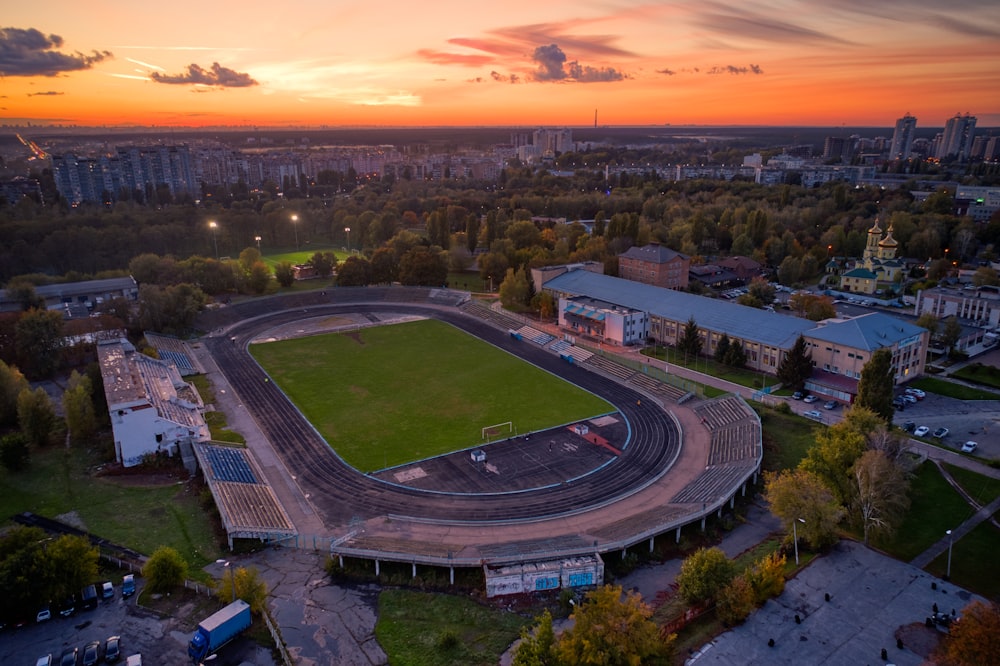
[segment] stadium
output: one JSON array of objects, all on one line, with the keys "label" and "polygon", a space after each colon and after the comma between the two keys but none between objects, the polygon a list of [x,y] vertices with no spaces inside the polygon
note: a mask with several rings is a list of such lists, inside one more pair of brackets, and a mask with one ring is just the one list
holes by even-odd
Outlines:
[{"label": "stadium", "polygon": [[[379,287],[347,288],[249,301],[204,312],[200,325],[210,333],[197,345],[214,384],[251,418],[263,437],[245,450],[201,443],[195,450],[230,539],[250,538],[302,547],[328,547],[332,556],[373,560],[377,572],[384,561],[423,566],[454,568],[473,567],[485,571],[488,595],[602,583],[604,558],[671,533],[678,541],[683,528],[704,529],[706,517],[721,513],[757,479],[762,455],[760,422],[754,411],[737,395],[705,400],[673,384],[545,332],[470,299],[468,293],[444,289]],[[532,433],[515,430],[516,416],[509,423],[481,424],[484,441],[474,447],[366,472],[347,464],[250,353],[251,343],[343,329],[368,327],[429,318],[449,325],[612,404],[609,412]]]}]

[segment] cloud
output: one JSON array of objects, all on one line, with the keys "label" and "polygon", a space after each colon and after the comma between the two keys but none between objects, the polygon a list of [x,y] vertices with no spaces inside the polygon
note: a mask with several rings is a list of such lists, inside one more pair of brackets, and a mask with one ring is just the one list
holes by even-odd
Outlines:
[{"label": "cloud", "polygon": [[706,71],[706,74],[713,75],[725,74],[738,75],[753,74],[758,75],[763,74],[761,67],[755,64],[751,64],[748,66],[736,66],[732,65],[720,66],[715,66]]},{"label": "cloud", "polygon": [[669,76],[674,76],[676,73],[676,71],[668,69],[664,69],[656,70],[655,69],[656,73],[663,74]]},{"label": "cloud", "polygon": [[932,23],[943,27],[959,34],[972,37],[980,37],[997,39],[1000,35],[997,30],[989,28],[987,25],[962,21],[951,16],[937,14],[932,16]]},{"label": "cloud", "polygon": [[63,72],[89,69],[95,64],[114,56],[110,51],[94,51],[89,55],[78,52],[67,54],[55,50],[63,45],[63,38],[54,34],[46,36],[35,28],[24,29],[9,27],[0,29],[0,76],[55,76]]},{"label": "cloud", "polygon": [[39,96],[58,96],[63,95],[66,93],[55,91],[43,91],[45,92],[28,93],[27,95],[28,97]]},{"label": "cloud", "polygon": [[474,67],[483,66],[493,62],[494,58],[487,55],[465,54],[437,51],[429,49],[422,49],[417,52],[419,56],[432,63],[443,65],[458,65]]},{"label": "cloud", "polygon": [[848,40],[788,22],[776,20],[762,14],[730,7],[718,6],[719,11],[710,11],[699,14],[693,22],[710,31],[725,33],[734,37],[754,39],[762,41],[786,44],[790,42],[801,43],[821,43],[842,45],[851,44]]},{"label": "cloud", "polygon": [[186,73],[171,75],[154,72],[150,75],[151,79],[159,83],[186,85],[184,84],[201,85],[223,88],[228,87],[247,87],[259,85],[248,73],[243,73],[221,66],[218,62],[214,62],[209,71],[194,63],[189,65]]},{"label": "cloud", "polygon": [[576,61],[566,62],[567,58],[565,54],[559,46],[554,43],[537,47],[532,54],[532,59],[537,65],[533,78],[537,81],[571,81],[583,83],[618,81],[628,78],[625,74],[613,68],[598,68],[587,65],[582,65]]},{"label": "cloud", "polygon": [[516,74],[505,75],[498,72],[494,70],[489,73],[491,77],[494,81],[506,83],[516,84],[520,82],[520,77]]}]

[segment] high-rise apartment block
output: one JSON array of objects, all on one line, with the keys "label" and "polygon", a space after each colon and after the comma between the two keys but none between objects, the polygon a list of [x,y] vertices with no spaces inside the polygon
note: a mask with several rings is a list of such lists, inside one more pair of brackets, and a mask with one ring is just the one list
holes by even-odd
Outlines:
[{"label": "high-rise apartment block", "polygon": [[890,148],[889,159],[900,159],[904,160],[909,158],[911,152],[916,126],[917,119],[908,113],[905,116],[897,120],[894,131]]},{"label": "high-rise apartment block", "polygon": [[977,118],[966,113],[965,115],[957,115],[947,121],[941,141],[938,146],[935,156],[940,159],[952,159],[965,162],[970,156]]},{"label": "high-rise apartment block", "polygon": [[52,162],[55,184],[61,196],[74,206],[84,202],[109,202],[127,197],[150,201],[160,187],[165,187],[171,196],[187,195],[196,196],[199,190],[199,185],[192,167],[191,157],[187,146],[144,146],[118,148],[114,154],[88,158],[82,158],[70,153],[53,157]]}]

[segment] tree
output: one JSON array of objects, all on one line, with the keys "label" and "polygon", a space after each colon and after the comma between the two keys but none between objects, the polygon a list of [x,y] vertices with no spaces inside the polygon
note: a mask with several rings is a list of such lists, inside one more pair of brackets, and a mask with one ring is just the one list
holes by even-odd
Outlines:
[{"label": "tree", "polygon": [[416,286],[414,285],[440,287],[447,283],[447,263],[440,252],[434,252],[429,248],[420,246],[408,251],[400,258],[398,275],[400,281],[403,285]]},{"label": "tree", "polygon": [[980,266],[975,272],[972,277],[972,284],[977,287],[982,286],[996,286],[1000,285],[1000,276],[995,269],[989,266]]},{"label": "tree", "polygon": [[29,383],[17,367],[9,366],[0,359],[0,428],[12,427],[18,422],[18,402],[20,394],[23,390],[30,388]]},{"label": "tree", "polygon": [[63,395],[62,400],[66,423],[71,441],[78,443],[86,441],[93,436],[97,429],[97,425],[92,396],[92,387],[89,377],[80,374],[74,370],[71,375]]},{"label": "tree", "polygon": [[804,317],[812,321],[819,321],[837,316],[836,315],[836,310],[830,297],[802,291],[791,295],[788,302],[790,308],[800,316]]},{"label": "tree", "polygon": [[848,422],[843,421],[827,428],[814,429],[815,442],[807,451],[806,455],[799,464],[800,468],[816,474],[833,494],[838,503],[845,506],[850,503],[853,491],[853,486],[850,471],[855,462],[867,448],[866,434],[855,431]]},{"label": "tree", "polygon": [[553,666],[557,664],[555,652],[555,638],[550,611],[546,609],[538,619],[536,626],[532,628],[526,626],[521,629],[521,641],[512,658],[511,666]]},{"label": "tree", "polygon": [[6,469],[11,472],[17,472],[26,468],[30,461],[30,451],[29,442],[26,436],[19,432],[12,432],[0,437],[0,463]]},{"label": "tree", "polygon": [[[797,533],[799,538],[811,547],[817,549],[830,545],[837,540],[836,528],[844,514],[840,504],[818,475],[800,468],[793,470],[783,470],[779,473],[766,472],[764,496],[774,514],[780,518],[788,534]],[[792,525],[799,521],[794,530]]]},{"label": "tree", "polygon": [[728,352],[730,348],[731,341],[728,335],[724,333],[717,343],[714,355],[714,360],[720,363],[724,363]]},{"label": "tree", "polygon": [[623,596],[622,587],[606,585],[588,593],[583,603],[577,607],[572,617],[575,622],[573,627],[565,631],[559,638],[555,651],[560,665],[599,664],[610,666],[627,666],[641,664],[645,666],[666,665],[671,663],[673,648],[673,636],[664,641],[656,624],[651,621],[652,609],[642,601],[639,595],[631,591]]},{"label": "tree", "polygon": [[523,309],[527,304],[529,289],[528,281],[523,266],[515,271],[513,268],[508,268],[504,281],[500,284],[499,293],[501,302],[505,308],[516,311]]},{"label": "tree", "polygon": [[277,263],[274,270],[275,279],[276,279],[281,287],[287,288],[294,284],[295,278],[295,273],[293,265],[290,261],[285,260]]},{"label": "tree", "polygon": [[370,284],[371,276],[371,268],[370,264],[367,260],[359,256],[353,255],[349,257],[340,265],[337,276],[337,282],[338,286],[365,286]]},{"label": "tree", "polygon": [[40,387],[33,391],[24,388],[18,396],[17,405],[18,422],[22,432],[31,446],[40,447],[48,443],[57,422],[57,417],[51,399],[44,389]]},{"label": "tree", "polygon": [[739,340],[735,340],[729,347],[723,360],[728,365],[735,368],[743,368],[746,363],[746,354],[742,344]]},{"label": "tree", "polygon": [[23,314],[15,326],[15,347],[19,365],[28,377],[41,378],[50,376],[60,365],[60,357],[59,350],[62,344],[63,330],[63,314],[57,310],[47,310],[31,309]]},{"label": "tree", "polygon": [[693,603],[714,599],[719,592],[731,581],[735,573],[734,566],[721,549],[717,547],[699,549],[685,559],[681,566],[681,570],[676,580],[680,594],[687,601]]},{"label": "tree", "polygon": [[373,284],[390,284],[397,280],[397,261],[396,256],[393,251],[386,247],[383,247],[376,250],[373,254],[370,261],[371,271],[371,280]]},{"label": "tree", "polygon": [[233,583],[235,579],[235,597],[245,601],[251,606],[252,612],[260,614],[264,610],[268,592],[267,583],[261,577],[256,567],[239,567],[234,570],[232,574],[223,576],[216,594],[224,602],[229,603],[233,598]]},{"label": "tree", "polygon": [[255,294],[263,294],[266,290],[270,282],[271,276],[270,270],[263,261],[259,260],[251,265],[247,281],[247,285],[251,292]]},{"label": "tree", "polygon": [[719,593],[716,608],[719,619],[726,625],[735,625],[746,619],[755,608],[755,598],[754,591],[744,574],[733,578]]},{"label": "tree", "polygon": [[334,253],[327,251],[326,252],[316,251],[307,262],[320,277],[325,278],[330,276],[337,262]]},{"label": "tree", "polygon": [[787,562],[786,556],[777,552],[772,552],[754,563],[744,574],[754,592],[756,604],[762,604],[767,600],[778,596],[783,592],[785,585],[784,569]]},{"label": "tree", "polygon": [[49,566],[53,573],[53,589],[50,593],[50,599],[65,599],[76,593],[98,577],[99,549],[91,544],[87,537],[76,535],[62,535],[47,544],[46,550]]},{"label": "tree", "polygon": [[23,619],[27,611],[36,609],[46,602],[50,591],[52,578],[43,546],[47,540],[47,534],[38,527],[15,526],[8,531],[0,541],[0,586],[4,591],[4,603],[0,605],[1,619],[10,622]]},{"label": "tree", "polygon": [[680,352],[684,353],[686,357],[697,358],[701,351],[702,347],[702,342],[698,332],[698,328],[693,316],[686,324],[681,336],[677,343],[677,347]]},{"label": "tree", "polygon": [[886,348],[881,348],[873,352],[868,362],[863,366],[858,386],[858,395],[855,403],[870,410],[887,422],[891,422],[894,411],[892,403],[894,396],[895,374],[892,362],[892,352]]},{"label": "tree", "polygon": [[962,327],[955,316],[946,319],[942,327],[940,338],[943,344],[947,347],[949,355],[953,353],[955,346],[962,334]]},{"label": "tree", "polygon": [[934,338],[937,334],[939,326],[939,320],[937,316],[930,312],[925,312],[919,316],[915,322],[917,326],[924,328],[929,331],[931,338]]},{"label": "tree", "polygon": [[810,377],[813,369],[811,355],[803,336],[800,335],[791,349],[784,357],[778,367],[777,376],[784,386],[796,391],[802,391],[806,380]]},{"label": "tree", "polygon": [[968,605],[963,611],[960,620],[951,625],[949,633],[933,656],[944,666],[977,666],[996,663],[997,655],[1000,655],[1000,606],[996,602],[986,603],[977,600]]},{"label": "tree", "polygon": [[166,593],[183,584],[188,572],[188,566],[176,549],[166,546],[162,546],[156,549],[144,566],[142,572],[147,581],[147,585],[151,593]]},{"label": "tree", "polygon": [[775,286],[762,277],[756,277],[751,280],[748,286],[747,294],[755,297],[758,301],[764,305],[769,305],[774,302],[776,294],[776,290]]},{"label": "tree", "polygon": [[882,451],[870,449],[863,453],[853,466],[852,470],[856,488],[856,495],[853,505],[855,516],[863,526],[864,542],[867,546],[872,535],[888,535],[892,533],[903,518],[909,506],[907,494],[909,485],[904,472],[897,463],[886,456]]}]

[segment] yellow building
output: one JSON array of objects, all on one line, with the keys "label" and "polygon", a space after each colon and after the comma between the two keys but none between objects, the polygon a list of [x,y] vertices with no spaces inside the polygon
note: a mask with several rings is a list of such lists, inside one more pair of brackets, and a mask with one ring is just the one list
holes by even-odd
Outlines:
[{"label": "yellow building", "polygon": [[884,236],[877,217],[874,224],[868,231],[868,237],[861,261],[856,264],[854,269],[845,273],[841,280],[841,289],[848,292],[871,294],[875,293],[879,286],[894,283],[902,273],[903,263],[896,257],[898,242],[892,236],[893,229],[891,222]]}]

